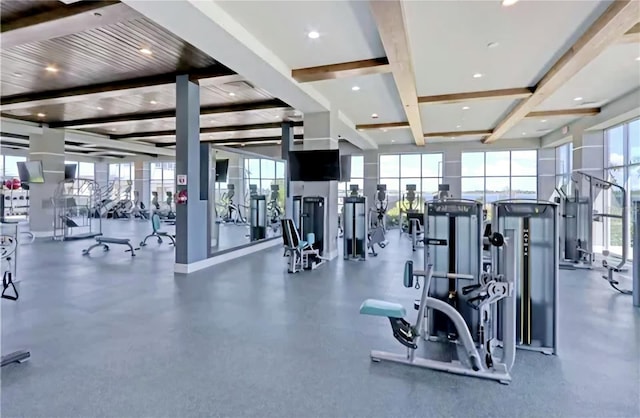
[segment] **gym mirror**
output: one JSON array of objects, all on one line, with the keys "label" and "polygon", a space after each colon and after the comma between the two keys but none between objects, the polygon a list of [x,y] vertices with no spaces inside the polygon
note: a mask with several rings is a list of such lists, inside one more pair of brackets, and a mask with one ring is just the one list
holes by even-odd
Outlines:
[{"label": "gym mirror", "polygon": [[285,161],[224,147],[212,147],[210,154],[211,158],[210,188],[209,196],[211,215],[211,254],[218,253],[247,246],[259,241],[281,237],[281,220],[284,216],[286,190]]}]

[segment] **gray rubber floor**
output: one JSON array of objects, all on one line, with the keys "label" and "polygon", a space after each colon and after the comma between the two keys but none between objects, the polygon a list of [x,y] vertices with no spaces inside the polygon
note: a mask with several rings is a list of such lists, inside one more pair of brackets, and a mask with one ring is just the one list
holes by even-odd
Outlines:
[{"label": "gray rubber floor", "polygon": [[[640,311],[632,309],[630,297],[616,294],[595,272],[562,272],[561,289],[560,357],[518,351],[511,385],[385,363],[370,363],[370,349],[401,350],[384,319],[358,315],[359,304],[367,297],[382,298],[410,305],[418,292],[401,287],[402,262],[411,255],[409,240],[399,240],[395,231],[390,246],[366,262],[334,261],[314,271],[289,276],[279,247],[187,276],[173,276],[173,250],[165,244],[159,246],[154,243],[132,258],[115,245],[109,253],[96,252],[90,259],[79,255],[89,242],[52,243],[44,242],[21,246],[21,297],[17,303],[2,300],[2,352],[28,347],[33,357],[27,362],[2,368],[2,417],[186,417],[194,416],[257,417],[538,417],[640,417]],[[149,224],[125,221],[107,225],[107,229],[128,237],[144,237]]]}]

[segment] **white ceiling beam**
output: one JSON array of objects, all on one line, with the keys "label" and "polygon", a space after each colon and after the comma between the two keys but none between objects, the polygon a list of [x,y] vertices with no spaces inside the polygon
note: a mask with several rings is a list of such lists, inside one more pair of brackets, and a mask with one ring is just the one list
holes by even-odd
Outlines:
[{"label": "white ceiling beam", "polygon": [[[136,153],[162,155],[171,157],[175,157],[175,150],[130,142],[122,140],[112,140],[107,136],[75,130],[65,130],[65,139],[71,142],[87,144],[92,144],[101,147]],[[42,127],[38,124],[2,117],[0,121],[0,131],[6,133],[29,136],[30,135],[41,135],[43,131]]]},{"label": "white ceiling beam", "polygon": [[563,56],[556,62],[535,87],[534,93],[528,98],[520,102],[498,125],[490,136],[483,141],[489,143],[496,141],[508,132],[546,99],[550,97],[562,86],[603,52],[606,48],[615,43],[632,27],[637,23],[640,12],[640,1],[634,0],[615,0],[603,13],[583,34]]},{"label": "white ceiling beam", "polygon": [[377,26],[380,37],[386,53],[394,80],[416,145],[421,146],[425,144],[420,110],[418,100],[415,76],[404,18],[402,2],[398,0],[370,1],[370,7]]},{"label": "white ceiling beam", "polygon": [[[333,106],[327,99],[311,86],[299,83],[291,76],[292,69],[257,38],[214,1],[202,1],[194,0],[153,2],[146,0],[124,0],[124,3],[192,45],[243,76],[254,85],[264,89],[296,109],[306,113],[313,113],[327,111],[339,111],[339,106]],[[349,137],[349,141],[368,141],[357,134]]]}]

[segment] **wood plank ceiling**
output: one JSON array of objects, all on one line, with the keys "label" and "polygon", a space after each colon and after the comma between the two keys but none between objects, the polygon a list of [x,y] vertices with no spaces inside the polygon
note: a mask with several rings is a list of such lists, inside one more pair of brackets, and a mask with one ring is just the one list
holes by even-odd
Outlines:
[{"label": "wood plank ceiling", "polygon": [[[39,39],[6,48],[3,43],[0,58],[1,111],[3,116],[62,127],[68,126],[70,121],[83,122],[73,127],[114,137],[175,129],[175,113],[175,87],[172,81],[176,74],[200,72],[202,117],[201,122],[204,128],[250,125],[281,122],[292,115],[292,109],[263,90],[252,86],[241,77],[191,45],[130,9],[123,18],[121,11],[117,22],[112,22],[113,16],[103,26],[101,8],[82,15],[83,31],[43,40],[42,31],[56,33],[65,22],[60,16],[74,15],[68,10],[60,10],[73,6],[50,0],[12,0],[0,2],[3,35],[34,20],[38,21]],[[244,138],[271,137],[277,129],[257,130],[238,129],[235,133],[228,131],[214,135],[219,140]],[[145,135],[145,143],[154,141]],[[119,2],[109,2],[111,7]]]}]

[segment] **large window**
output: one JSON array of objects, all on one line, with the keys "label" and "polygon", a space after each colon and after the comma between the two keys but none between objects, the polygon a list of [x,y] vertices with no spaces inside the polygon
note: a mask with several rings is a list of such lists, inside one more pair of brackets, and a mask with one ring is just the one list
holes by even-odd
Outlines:
[{"label": "large window", "polygon": [[461,164],[461,182],[462,198],[482,201],[490,214],[489,205],[493,202],[505,199],[537,199],[537,151],[533,150],[516,151],[478,152],[462,153]]},{"label": "large window", "polygon": [[175,192],[175,162],[159,162],[153,163],[150,163],[150,198],[152,201],[156,191],[158,202],[165,202],[167,198],[167,193],[171,193],[173,195]]},{"label": "large window", "polygon": [[[94,180],[95,176],[95,167],[94,163],[90,163],[74,161],[65,161],[65,164],[72,164],[76,165],[76,178],[81,179],[87,179]],[[73,193],[85,195],[89,196],[90,190],[84,187],[81,188],[81,186],[80,182],[73,182],[72,184],[74,188],[80,188],[73,190]]]},{"label": "large window", "polygon": [[442,165],[443,158],[441,152],[432,154],[384,154],[379,156],[379,184],[385,184],[387,188],[388,206],[388,217],[389,225],[398,225],[401,206],[406,207],[407,203],[404,198],[406,191],[406,185],[416,185],[416,201],[413,205],[421,210],[425,200],[431,200],[438,190],[438,186],[441,182],[443,174]]},{"label": "large window", "polygon": [[[620,215],[626,206],[627,215],[631,220],[631,201],[640,200],[640,118],[630,122],[616,126],[605,131],[605,170],[608,180],[627,189],[627,202],[623,201],[621,193],[609,190],[604,197],[605,205],[604,211]],[[616,254],[622,254],[622,224],[621,219],[605,218],[604,222],[605,248]],[[630,237],[628,245],[628,253],[631,257],[632,239]],[[628,236],[633,237],[632,221],[630,223]]]},{"label": "large window", "polygon": [[[266,195],[267,201],[270,201],[271,191],[271,185],[279,185],[279,192],[278,203],[280,208],[284,208],[285,190],[285,163],[282,161],[277,161],[269,159],[255,158],[244,158],[244,171],[245,195],[240,201],[244,200],[248,206],[250,185],[256,185],[258,194]],[[236,195],[239,193],[236,190]]]},{"label": "large window", "polygon": [[2,165],[3,171],[2,173],[3,179],[19,178],[17,167],[17,162],[24,162],[28,159],[26,157],[6,155],[7,156],[0,156],[0,160],[4,160]]},{"label": "large window", "polygon": [[133,185],[134,176],[134,163],[122,163],[120,164],[109,164],[108,173],[109,184],[113,186],[112,198],[119,199],[133,198],[134,184]]},{"label": "large window", "polygon": [[568,143],[556,148],[556,168],[555,172],[556,178],[556,187],[564,191],[569,196],[572,192],[572,186],[571,177],[573,165],[573,147],[572,143]]}]

